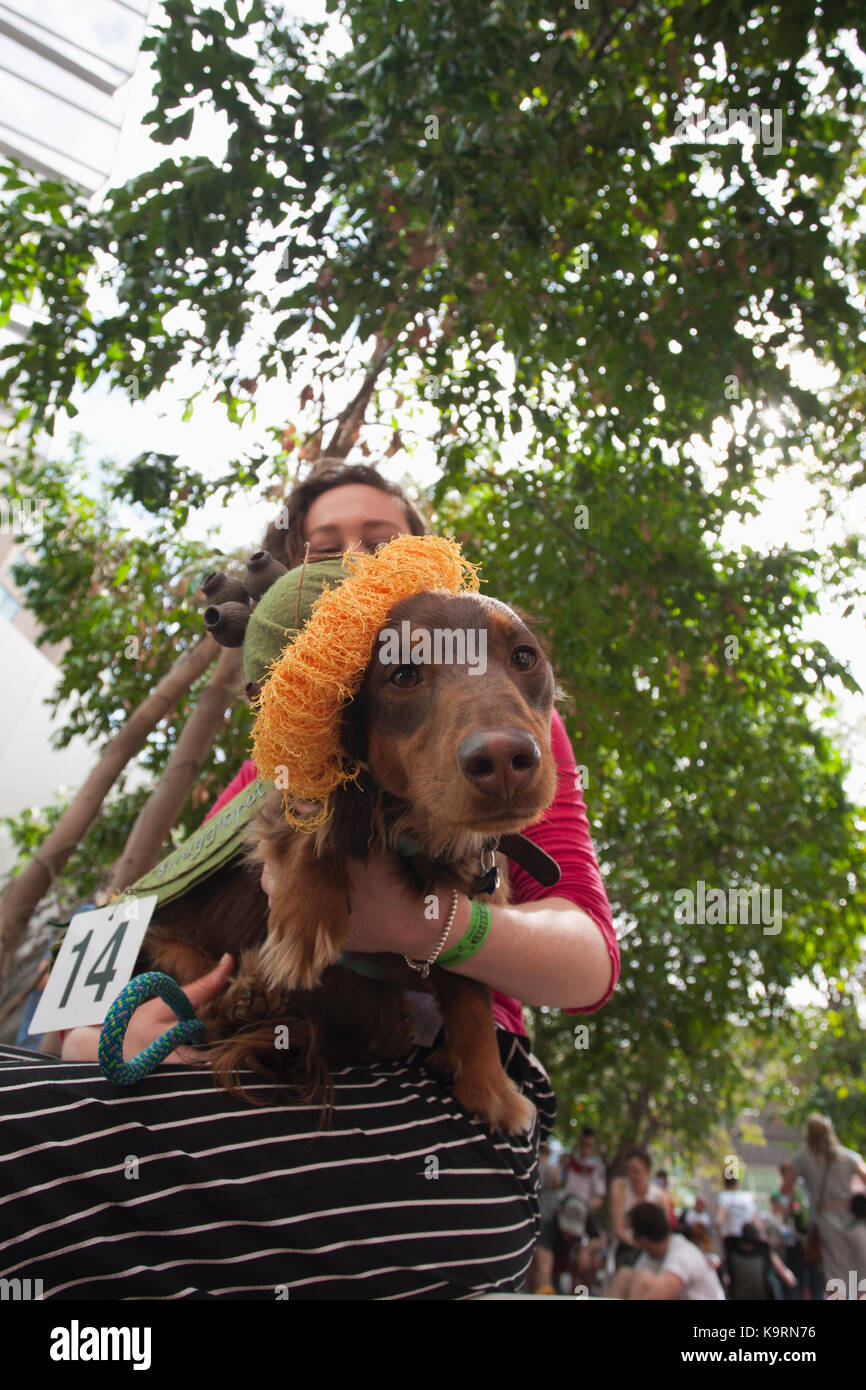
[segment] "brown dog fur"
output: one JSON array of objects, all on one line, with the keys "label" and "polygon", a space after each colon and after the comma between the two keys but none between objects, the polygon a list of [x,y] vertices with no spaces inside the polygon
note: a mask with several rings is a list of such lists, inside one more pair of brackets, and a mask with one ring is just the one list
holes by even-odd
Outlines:
[{"label": "brown dog fur", "polygon": [[[449,901],[451,888],[470,894],[486,851],[501,835],[519,830],[539,819],[554,798],[556,775],[549,741],[553,673],[536,635],[516,612],[482,595],[424,593],[401,602],[390,613],[387,625],[399,631],[403,619],[418,629],[476,629],[486,634],[487,672],[473,676],[466,665],[424,665],[407,668],[383,663],[376,648],[358,694],[345,711],[341,733],[342,746],[365,767],[359,779],[334,796],[331,819],[315,833],[296,832],[286,823],[277,794],[249,826],[250,861],[271,864],[275,881],[265,932],[262,907],[267,902],[249,867],[223,871],[194,892],[195,902],[159,912],[145,942],[147,967],[167,970],[185,984],[227,951],[240,956],[238,976],[207,1012],[211,1058],[219,1082],[241,1095],[238,1072],[252,1069],[283,1085],[298,1101],[331,1106],[330,1067],[355,1060],[400,1057],[412,1046],[412,1026],[403,991],[418,988],[419,978],[396,954],[373,957],[386,970],[384,980],[367,979],[336,964],[350,931],[350,888],[345,859],[396,849],[401,836],[411,836],[420,852],[401,861],[407,882],[421,898],[434,891]],[[452,1076],[456,1100],[493,1127],[516,1132],[531,1124],[532,1108],[500,1067],[489,988],[472,979],[434,966],[430,978],[444,1020],[447,1043],[430,1060],[436,1071]],[[491,735],[537,746],[537,759],[517,753],[488,776],[484,739]],[[481,740],[479,757],[458,759],[470,739]],[[504,884],[489,901],[506,901]]]}]

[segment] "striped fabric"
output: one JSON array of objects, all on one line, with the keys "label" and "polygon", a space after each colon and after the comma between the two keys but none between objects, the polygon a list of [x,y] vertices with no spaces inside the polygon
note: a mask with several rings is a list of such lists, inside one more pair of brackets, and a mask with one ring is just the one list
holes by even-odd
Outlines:
[{"label": "striped fabric", "polygon": [[[416,1047],[404,1061],[346,1068],[334,1074],[338,1097],[331,1128],[318,1129],[319,1111],[272,1101],[256,1108],[215,1089],[208,1069],[167,1065],[132,1089],[113,1088],[87,1063],[72,1063],[0,1046],[0,1277],[42,1280],[44,1299],[451,1299],[520,1288],[538,1231],[537,1145],[550,1131],[556,1107],[547,1077],[521,1037],[498,1030],[502,1063],[539,1110],[531,1136],[493,1135],[458,1107],[448,1089],[422,1066],[429,1049]],[[267,1096],[267,1087],[247,1076],[249,1087]]]}]

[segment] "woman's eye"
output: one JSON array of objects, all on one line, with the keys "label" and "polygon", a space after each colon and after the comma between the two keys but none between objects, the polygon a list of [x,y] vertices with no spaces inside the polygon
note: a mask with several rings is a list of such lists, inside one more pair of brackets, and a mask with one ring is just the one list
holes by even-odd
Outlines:
[{"label": "woman's eye", "polygon": [[390,682],[399,688],[403,689],[407,689],[418,684],[420,680],[420,672],[416,666],[406,665],[397,668],[389,677]]},{"label": "woman's eye", "polygon": [[536,665],[538,657],[536,651],[529,647],[524,646],[516,648],[512,655],[512,663],[519,669],[524,670],[528,670]]}]

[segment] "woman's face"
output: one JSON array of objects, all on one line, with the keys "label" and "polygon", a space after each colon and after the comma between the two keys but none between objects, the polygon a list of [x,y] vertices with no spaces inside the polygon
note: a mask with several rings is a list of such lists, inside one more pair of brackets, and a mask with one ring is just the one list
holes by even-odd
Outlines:
[{"label": "woman's face", "polygon": [[641,1161],[635,1158],[628,1160],[626,1170],[631,1187],[635,1190],[642,1190],[648,1185],[649,1171]]},{"label": "woman's face", "polygon": [[309,541],[311,555],[341,552],[354,548],[370,554],[378,545],[409,532],[408,518],[399,499],[368,485],[351,483],[329,489],[313,502],[306,515],[304,540]]}]

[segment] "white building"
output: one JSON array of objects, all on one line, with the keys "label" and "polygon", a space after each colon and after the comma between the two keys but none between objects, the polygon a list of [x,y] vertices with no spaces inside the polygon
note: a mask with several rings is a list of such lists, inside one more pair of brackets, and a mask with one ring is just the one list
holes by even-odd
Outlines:
[{"label": "white building", "polygon": [[[72,180],[85,194],[100,190],[111,172],[127,101],[128,82],[134,71],[152,0],[16,0],[8,4],[0,0],[0,159],[14,158],[37,174]],[[51,735],[59,726],[44,703],[57,683],[61,649],[35,646],[38,629],[9,570],[23,550],[15,543],[14,506],[0,496],[0,659],[3,719],[0,729],[0,816],[15,816],[27,807],[51,804],[62,794],[76,791],[97,759],[98,749],[78,738],[60,752],[51,747]],[[8,832],[0,826],[0,880],[13,868],[14,856]],[[32,314],[23,306],[0,336],[26,335]]]},{"label": "white building", "polygon": [[[9,570],[21,553],[11,536],[0,534],[0,668],[2,672],[3,718],[0,722],[0,817],[16,816],[29,806],[41,807],[53,803],[62,792],[78,789],[96,760],[97,749],[78,737],[60,751],[50,747],[51,737],[58,725],[45,703],[58,682],[58,662],[62,649],[52,646],[37,647],[38,625],[23,604],[23,596],[14,583]],[[15,855],[8,829],[0,826],[0,880],[14,867]]]}]

